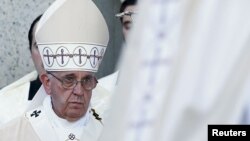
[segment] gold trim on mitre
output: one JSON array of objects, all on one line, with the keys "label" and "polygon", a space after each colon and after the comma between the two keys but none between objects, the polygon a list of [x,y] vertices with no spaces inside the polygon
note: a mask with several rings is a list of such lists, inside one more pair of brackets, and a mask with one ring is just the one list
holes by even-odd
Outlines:
[{"label": "gold trim on mitre", "polygon": [[43,15],[39,21],[35,35],[40,54],[42,58],[44,66],[47,71],[87,71],[96,72],[101,62],[107,46],[109,39],[109,34],[107,25],[103,16],[92,0],[56,0],[48,9]]}]

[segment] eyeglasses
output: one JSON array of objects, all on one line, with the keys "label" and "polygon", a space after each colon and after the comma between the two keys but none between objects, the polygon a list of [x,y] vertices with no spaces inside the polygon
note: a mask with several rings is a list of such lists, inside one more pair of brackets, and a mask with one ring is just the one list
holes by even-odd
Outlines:
[{"label": "eyeglasses", "polygon": [[134,19],[134,18],[137,13],[138,12],[125,11],[120,13],[119,13],[115,15],[116,17],[120,18],[124,16],[130,16],[133,21]]},{"label": "eyeglasses", "polygon": [[63,84],[61,85],[66,89],[71,89],[75,88],[75,87],[78,83],[79,81],[81,84],[81,85],[84,89],[89,91],[94,89],[96,86],[98,82],[96,78],[97,77],[95,77],[91,75],[87,76],[83,79],[84,80],[78,81],[75,79],[68,77],[63,78],[61,79],[56,76],[50,72],[46,72],[51,75]]}]

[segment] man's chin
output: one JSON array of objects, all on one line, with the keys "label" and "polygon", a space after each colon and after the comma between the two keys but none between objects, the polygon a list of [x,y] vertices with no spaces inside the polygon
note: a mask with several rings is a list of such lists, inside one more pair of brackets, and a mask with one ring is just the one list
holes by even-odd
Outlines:
[{"label": "man's chin", "polygon": [[73,122],[78,120],[84,116],[86,114],[84,113],[83,113],[82,109],[71,109],[71,111],[68,111],[66,116],[65,117],[67,121]]},{"label": "man's chin", "polygon": [[82,116],[76,115],[69,115],[71,116],[67,116],[66,119],[67,121],[72,122],[79,120]]}]

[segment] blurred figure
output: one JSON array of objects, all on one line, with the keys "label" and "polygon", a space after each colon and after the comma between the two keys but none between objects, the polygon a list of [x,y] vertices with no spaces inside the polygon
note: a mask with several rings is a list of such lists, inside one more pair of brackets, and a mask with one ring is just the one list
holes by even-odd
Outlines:
[{"label": "blurred figure", "polygon": [[[139,15],[132,31],[125,51],[122,59],[118,86],[113,99],[110,114],[100,141],[203,141],[208,139],[208,124],[238,124],[242,123],[242,117],[245,113],[245,107],[249,105],[250,93],[250,26],[249,11],[250,1],[224,0],[211,0],[207,1],[187,0],[180,1],[176,0],[158,0],[154,1],[146,0],[141,0],[138,5]],[[235,135],[234,139],[241,141]],[[243,139],[249,140],[249,136]]]}]

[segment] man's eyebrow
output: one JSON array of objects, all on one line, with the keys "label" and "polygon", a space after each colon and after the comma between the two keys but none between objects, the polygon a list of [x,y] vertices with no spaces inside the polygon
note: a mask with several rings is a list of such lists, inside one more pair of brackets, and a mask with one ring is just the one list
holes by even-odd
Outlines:
[{"label": "man's eyebrow", "polygon": [[[67,77],[76,78],[75,74],[67,74],[63,76],[61,77]],[[88,79],[95,76],[92,75],[90,74],[87,75],[81,78],[83,80],[84,79]]]},{"label": "man's eyebrow", "polygon": [[67,74],[62,77],[75,77],[75,75],[73,74]]},{"label": "man's eyebrow", "polygon": [[87,79],[95,76],[92,75],[90,74],[85,76],[81,79]]}]

